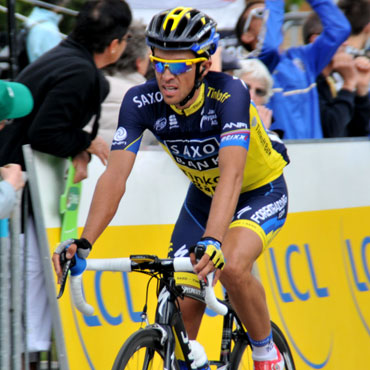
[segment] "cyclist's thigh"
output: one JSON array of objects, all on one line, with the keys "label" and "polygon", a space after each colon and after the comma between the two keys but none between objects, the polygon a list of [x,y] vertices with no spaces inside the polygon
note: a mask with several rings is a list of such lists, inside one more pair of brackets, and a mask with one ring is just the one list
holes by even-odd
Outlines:
[{"label": "cyclist's thigh", "polygon": [[197,243],[202,236],[204,231],[208,216],[212,198],[206,195],[199,190],[192,184],[191,184],[175,225],[171,240],[170,248],[168,253],[169,257],[181,257],[188,256],[188,249]]},{"label": "cyclist's thigh", "polygon": [[257,189],[241,194],[239,199],[235,214],[230,225],[230,229],[237,227],[246,228],[255,232],[261,240],[264,248],[268,245],[273,238],[280,230],[284,224],[286,219],[288,206],[288,197],[286,184],[283,176],[280,176],[279,178]]}]

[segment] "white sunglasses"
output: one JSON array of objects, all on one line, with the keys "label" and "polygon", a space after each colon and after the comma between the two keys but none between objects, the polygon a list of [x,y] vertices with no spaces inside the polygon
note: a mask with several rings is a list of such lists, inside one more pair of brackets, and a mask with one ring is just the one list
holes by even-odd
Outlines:
[{"label": "white sunglasses", "polygon": [[255,8],[250,11],[250,13],[249,13],[243,28],[243,33],[247,32],[249,28],[251,22],[254,16],[254,18],[256,18],[263,19],[266,13],[266,9],[263,7],[258,7],[260,8]]}]

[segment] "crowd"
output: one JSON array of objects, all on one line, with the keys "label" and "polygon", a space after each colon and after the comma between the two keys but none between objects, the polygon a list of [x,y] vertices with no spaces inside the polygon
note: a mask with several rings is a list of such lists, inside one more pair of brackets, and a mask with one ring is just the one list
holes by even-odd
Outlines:
[{"label": "crowd", "polygon": [[[88,165],[92,155],[96,155],[105,166],[108,161],[109,149],[116,131],[119,116],[126,114],[121,103],[127,91],[133,86],[144,83],[154,76],[150,63],[150,50],[146,42],[146,25],[132,19],[131,10],[125,2],[120,0],[89,0],[81,8],[74,27],[67,39],[62,38],[58,28],[60,16],[55,12],[35,7],[30,17],[27,50],[30,63],[17,77],[16,82],[0,81],[0,118],[2,122],[0,136],[0,218],[8,218],[14,201],[14,193],[24,185],[21,171],[25,169],[21,145],[30,144],[34,149],[64,158],[71,157],[76,170],[75,183],[88,177]],[[284,0],[246,0],[245,7],[231,33],[235,43],[223,44],[222,52],[214,55],[214,68],[242,80],[248,88],[252,105],[256,108],[265,128],[276,133],[283,139],[313,139],[347,137],[366,137],[370,135],[370,99],[369,95],[370,73],[370,4],[368,0],[339,0],[337,4],[332,0],[306,0],[312,10],[302,25],[302,44],[284,49]],[[50,344],[51,318],[47,308],[48,300],[42,282],[42,271],[34,268],[40,258],[35,237],[30,239],[31,263],[29,291],[28,297],[30,310],[28,320],[30,352],[49,350]],[[141,140],[141,147],[157,144],[156,138],[147,130]],[[28,226],[30,235],[36,234],[31,206]],[[241,57],[236,51],[241,45],[245,51]]]}]

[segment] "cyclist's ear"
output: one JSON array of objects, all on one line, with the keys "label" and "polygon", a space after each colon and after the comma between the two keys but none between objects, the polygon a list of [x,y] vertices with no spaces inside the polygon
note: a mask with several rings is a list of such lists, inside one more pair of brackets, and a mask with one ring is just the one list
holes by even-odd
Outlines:
[{"label": "cyclist's ear", "polygon": [[202,64],[200,66],[200,77],[204,77],[208,72],[210,69],[212,64],[211,60],[209,60],[202,62]]}]

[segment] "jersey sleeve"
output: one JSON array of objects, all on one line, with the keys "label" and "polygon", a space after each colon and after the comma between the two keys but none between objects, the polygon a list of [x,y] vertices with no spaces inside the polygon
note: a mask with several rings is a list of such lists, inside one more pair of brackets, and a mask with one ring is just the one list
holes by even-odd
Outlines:
[{"label": "jersey sleeve", "polygon": [[241,146],[248,150],[250,138],[250,126],[249,119],[250,115],[249,111],[250,101],[250,97],[249,92],[244,82],[238,79],[234,79],[229,84],[228,89],[230,97],[223,102],[221,106],[221,112],[220,116],[221,126],[221,132],[220,149],[227,146]]},{"label": "jersey sleeve", "polygon": [[146,116],[144,112],[140,110],[134,102],[134,100],[138,93],[136,86],[127,91],[120,108],[118,124],[112,143],[111,150],[129,150],[136,154],[139,149],[142,137],[145,127]]}]

